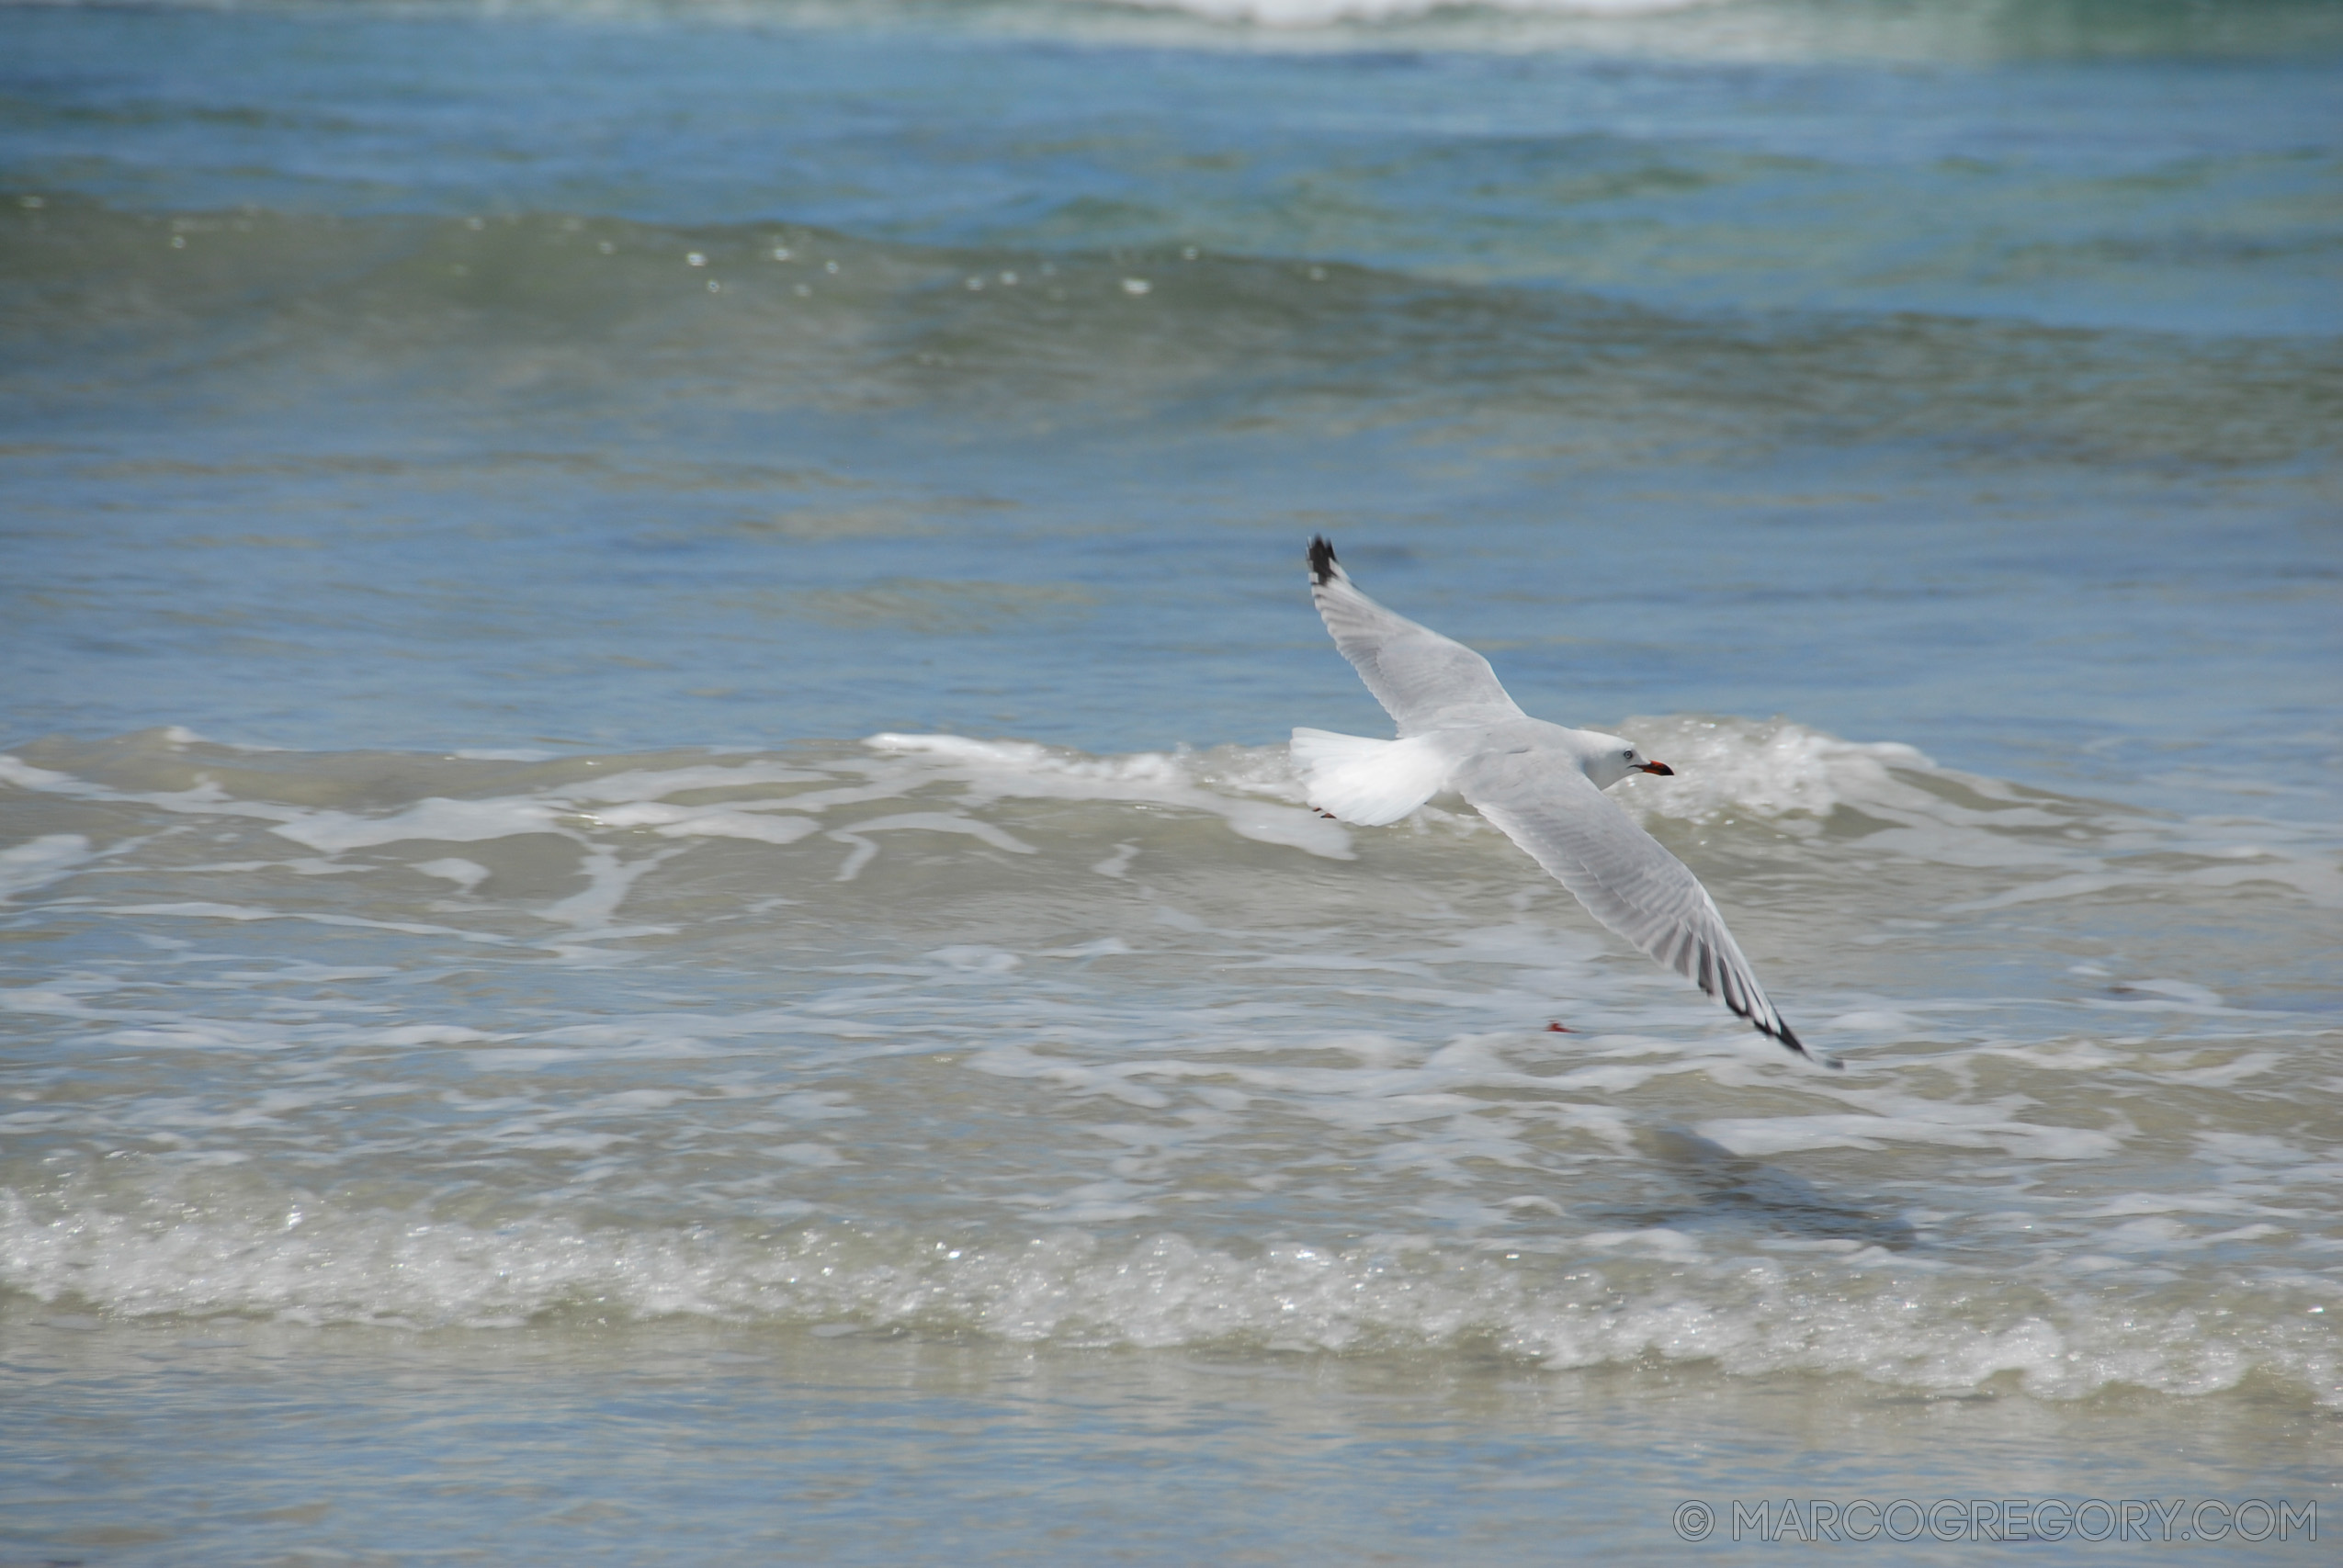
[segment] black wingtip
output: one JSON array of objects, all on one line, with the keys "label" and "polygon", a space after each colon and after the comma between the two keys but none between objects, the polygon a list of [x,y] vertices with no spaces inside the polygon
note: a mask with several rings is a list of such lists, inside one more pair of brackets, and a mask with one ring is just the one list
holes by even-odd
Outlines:
[{"label": "black wingtip", "polygon": [[1779,1023],[1778,1029],[1770,1029],[1761,1024],[1757,1025],[1760,1032],[1769,1035],[1795,1055],[1829,1070],[1844,1071],[1844,1063],[1835,1057],[1817,1055],[1806,1048],[1784,1021]]},{"label": "black wingtip", "polygon": [[1308,549],[1308,560],[1314,585],[1322,585],[1332,580],[1338,573],[1339,569],[1334,550],[1330,541],[1322,536],[1314,536]]}]

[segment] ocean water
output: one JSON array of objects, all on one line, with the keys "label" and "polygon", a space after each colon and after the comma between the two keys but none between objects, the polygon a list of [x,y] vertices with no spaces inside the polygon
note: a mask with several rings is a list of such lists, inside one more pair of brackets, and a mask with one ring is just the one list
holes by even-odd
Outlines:
[{"label": "ocean water", "polygon": [[[1777,1561],[1800,1539],[1726,1528],[1735,1502],[2001,1499],[2281,1501],[2343,1531],[2343,11],[2284,0],[1771,0],[1428,6],[1374,0],[470,6],[0,7],[0,1551],[9,1562],[215,1563]],[[1284,750],[1292,726],[1386,732],[1308,605],[1301,552],[1321,532],[1377,598],[1482,649],[1532,713],[1621,730],[1677,771],[1615,792],[1710,887],[1785,1016],[1844,1073],[1797,1063],[1605,933],[1501,836],[1453,799],[1371,830],[1308,812]],[[2088,1530],[2020,1547],[1932,1533],[1870,1544],[1892,1562],[2118,1561]],[[2198,1561],[2320,1560],[2302,1531],[2179,1542]]]}]

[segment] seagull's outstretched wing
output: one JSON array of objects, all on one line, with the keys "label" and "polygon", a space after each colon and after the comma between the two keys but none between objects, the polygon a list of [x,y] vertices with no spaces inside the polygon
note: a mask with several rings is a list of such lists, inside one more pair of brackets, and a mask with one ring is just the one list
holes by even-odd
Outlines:
[{"label": "seagull's outstretched wing", "polygon": [[1578,770],[1535,751],[1484,752],[1463,762],[1453,779],[1458,792],[1568,888],[1599,921],[1653,958],[1683,975],[1765,1034],[1803,1057],[1809,1054],[1767,998],[1706,891],[1692,873]]},{"label": "seagull's outstretched wing", "polygon": [[1355,588],[1336,560],[1332,547],[1323,537],[1315,537],[1308,551],[1313,599],[1341,652],[1356,667],[1365,684],[1395,720],[1399,736],[1409,737],[1435,728],[1498,723],[1525,716],[1501,687],[1487,660],[1460,644],[1385,609]]},{"label": "seagull's outstretched wing", "polygon": [[[1767,998],[1706,891],[1691,872],[1598,788],[1577,762],[1545,749],[1477,750],[1466,743],[1466,753],[1437,779],[1375,777],[1332,780],[1373,808],[1364,821],[1389,821],[1400,795],[1421,804],[1419,785],[1453,787],[1566,886],[1599,921],[1653,958],[1675,969],[1765,1034],[1803,1057],[1809,1054]],[[1353,585],[1321,536],[1309,549],[1313,598],[1339,648],[1397,723],[1401,743],[1381,743],[1296,730],[1296,757],[1307,743],[1318,759],[1312,774],[1360,762],[1349,753],[1366,747],[1396,765],[1411,738],[1443,730],[1441,751],[1481,728],[1511,725],[1525,718],[1479,654],[1376,604]]]}]

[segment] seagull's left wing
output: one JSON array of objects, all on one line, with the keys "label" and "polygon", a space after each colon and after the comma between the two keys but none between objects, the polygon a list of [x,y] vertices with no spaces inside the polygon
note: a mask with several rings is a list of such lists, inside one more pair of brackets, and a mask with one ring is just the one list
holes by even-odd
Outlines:
[{"label": "seagull's left wing", "polygon": [[1568,889],[1599,921],[1653,958],[1675,969],[1766,1035],[1803,1057],[1809,1054],[1767,998],[1706,891],[1692,874],[1576,768],[1535,751],[1482,753],[1465,761],[1453,777],[1454,787]]}]

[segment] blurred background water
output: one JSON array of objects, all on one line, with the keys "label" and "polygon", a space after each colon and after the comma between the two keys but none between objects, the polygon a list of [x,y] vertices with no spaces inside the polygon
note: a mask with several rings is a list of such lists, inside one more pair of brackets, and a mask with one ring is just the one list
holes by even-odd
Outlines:
[{"label": "blurred background water", "polygon": [[[2343,449],[2343,9],[2305,0],[1739,0],[1424,7],[1383,0],[473,6],[0,7],[0,1461],[9,1551],[114,1563],[489,1555],[529,1561],[1551,1561],[1556,1539],[1671,1562],[1683,1496],[2336,1495],[2339,799],[2337,452]],[[1679,771],[1619,793],[1708,882],[1787,1016],[1850,1071],[1805,1071],[1617,943],[1469,813],[1347,831],[1303,810],[1281,744],[1296,723],[1375,734],[1384,722],[1308,609],[1300,547],[1328,532],[1370,593],[1484,650],[1533,713],[1624,729]]]}]

